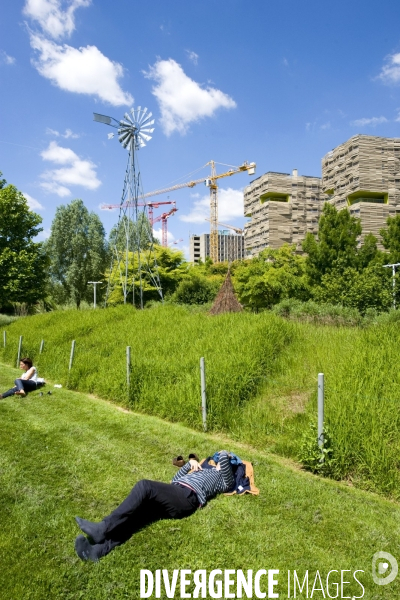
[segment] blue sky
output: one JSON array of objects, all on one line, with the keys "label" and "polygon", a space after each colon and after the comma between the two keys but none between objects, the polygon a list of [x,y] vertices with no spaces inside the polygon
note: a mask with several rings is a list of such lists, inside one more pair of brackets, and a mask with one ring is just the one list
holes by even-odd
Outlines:
[{"label": "blue sky", "polygon": [[[57,206],[81,197],[89,209],[98,212],[108,232],[117,219],[119,213],[99,210],[102,203],[119,203],[128,154],[115,139],[108,140],[109,127],[93,122],[93,111],[120,119],[129,107],[146,106],[156,118],[153,138],[139,155],[144,192],[191,179],[194,172],[211,160],[228,165],[239,165],[245,160],[257,162],[257,176],[269,170],[288,172],[297,167],[299,174],[320,175],[321,156],[356,133],[400,137],[400,3],[392,1],[284,1],[280,2],[224,0],[180,1],[86,0],[3,0],[0,24],[0,168],[7,180],[25,193],[33,208],[43,217],[44,237],[48,232]],[[208,190],[202,185],[168,194],[177,203],[178,211],[169,221],[170,242],[184,239],[175,246],[187,251],[189,234],[208,232]],[[219,193],[220,221],[238,226],[243,225],[243,189],[251,179],[245,173],[221,181]],[[197,172],[194,177],[207,177],[209,167]],[[218,173],[228,169],[218,166]]]}]

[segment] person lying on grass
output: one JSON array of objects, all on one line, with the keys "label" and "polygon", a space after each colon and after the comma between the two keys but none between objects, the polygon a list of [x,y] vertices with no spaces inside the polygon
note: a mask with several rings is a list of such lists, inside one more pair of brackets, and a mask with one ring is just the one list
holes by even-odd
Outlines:
[{"label": "person lying on grass", "polygon": [[217,466],[203,470],[198,461],[192,458],[179,470],[170,483],[166,483],[144,479],[137,483],[122,503],[99,523],[90,522],[79,517],[75,517],[79,527],[90,539],[80,534],[75,541],[75,550],[80,559],[95,561],[109,553],[112,549],[128,540],[133,534],[144,526],[159,519],[165,518],[178,519],[188,517],[201,507],[205,505],[208,500],[218,494],[231,491],[235,484],[229,453],[225,451],[220,451]]},{"label": "person lying on grass", "polygon": [[21,359],[19,367],[24,371],[23,375],[15,380],[15,387],[12,388],[0,395],[0,398],[5,398],[10,396],[15,395],[25,396],[27,392],[29,392],[37,389],[37,369],[33,365],[32,360],[27,357]]}]

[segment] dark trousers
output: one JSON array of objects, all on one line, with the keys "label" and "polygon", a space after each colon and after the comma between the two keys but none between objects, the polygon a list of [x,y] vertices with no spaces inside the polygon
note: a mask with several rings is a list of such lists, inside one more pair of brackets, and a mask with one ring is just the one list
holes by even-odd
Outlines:
[{"label": "dark trousers", "polygon": [[189,516],[194,513],[199,506],[199,502],[196,494],[188,488],[173,484],[169,484],[144,479],[137,483],[123,502],[109,515],[102,520],[105,525],[105,540],[99,549],[101,556],[109,553],[114,547],[127,541],[136,531],[153,522],[160,519],[179,519]]},{"label": "dark trousers", "polygon": [[37,389],[37,383],[31,380],[24,380],[19,378],[15,380],[15,387],[10,389],[2,394],[2,398],[8,397],[14,395],[16,391],[23,390],[27,392],[33,391]]}]

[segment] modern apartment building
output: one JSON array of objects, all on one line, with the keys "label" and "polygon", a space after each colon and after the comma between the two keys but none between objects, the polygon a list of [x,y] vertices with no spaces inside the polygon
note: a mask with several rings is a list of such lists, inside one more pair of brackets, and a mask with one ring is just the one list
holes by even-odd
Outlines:
[{"label": "modern apartment building", "polygon": [[297,250],[301,252],[301,244],[307,232],[317,234],[319,216],[325,202],[333,204],[338,210],[348,208],[351,214],[360,218],[363,230],[362,237],[371,232],[379,239],[379,230],[386,226],[387,217],[400,213],[400,138],[387,138],[357,134],[322,158],[322,179],[318,177],[299,176],[296,169],[291,174],[268,172],[252,182],[244,191],[244,214],[252,219],[245,225],[245,250],[247,256],[254,256],[266,247],[277,248],[286,243],[295,244]]},{"label": "modern apartment building", "polygon": [[299,175],[296,169],[291,174],[285,173],[269,172],[254,180],[244,191],[244,214],[252,219],[245,225],[245,249],[248,256],[256,255],[265,247],[278,248],[285,243],[296,244],[296,248],[300,251],[302,242],[307,232],[316,234],[318,230],[318,221],[323,204],[321,188],[321,181],[319,177]]},{"label": "modern apartment building", "polygon": [[[219,262],[226,261],[231,261],[244,258],[244,239],[243,235],[233,234],[227,230],[220,230],[218,236]],[[198,263],[200,259],[204,262],[210,255],[210,234],[204,234],[200,235],[192,235],[190,239],[189,255],[191,263]]]},{"label": "modern apartment building", "polygon": [[329,196],[329,202],[339,209],[347,207],[353,215],[360,218],[363,231],[362,238],[371,231],[379,240],[379,230],[386,226],[387,216],[393,216],[400,211],[400,138],[387,138],[363,135],[356,135],[324,156],[322,160],[322,191]]}]

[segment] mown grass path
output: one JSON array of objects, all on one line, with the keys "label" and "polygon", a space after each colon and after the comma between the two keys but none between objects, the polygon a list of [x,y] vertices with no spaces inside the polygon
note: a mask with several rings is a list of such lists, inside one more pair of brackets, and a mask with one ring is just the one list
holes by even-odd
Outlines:
[{"label": "mown grass path", "polygon": [[[195,432],[181,425],[166,423],[157,418],[122,411],[110,403],[78,393],[56,389],[48,385],[43,396],[36,392],[25,398],[0,400],[0,518],[2,533],[0,540],[0,598],[7,600],[92,598],[97,599],[139,598],[139,569],[192,569],[280,569],[280,598],[287,598],[287,569],[303,574],[308,569],[313,576],[318,568],[323,579],[331,569],[365,570],[359,576],[366,590],[364,597],[376,600],[400,597],[400,577],[388,586],[377,586],[372,582],[371,563],[373,553],[384,550],[400,558],[400,506],[375,495],[298,471],[274,456],[231,443],[229,448],[254,464],[259,497],[218,497],[187,520],[157,522],[97,563],[84,564],[75,556],[73,542],[79,532],[73,518],[76,514],[96,521],[114,508],[140,478],[169,481],[175,472],[170,460],[174,455],[194,451],[204,457],[227,445],[227,439]],[[0,387],[5,390],[19,372],[1,364]],[[360,586],[345,585],[345,596],[361,595]],[[312,598],[323,598],[322,592],[316,591]]]}]

